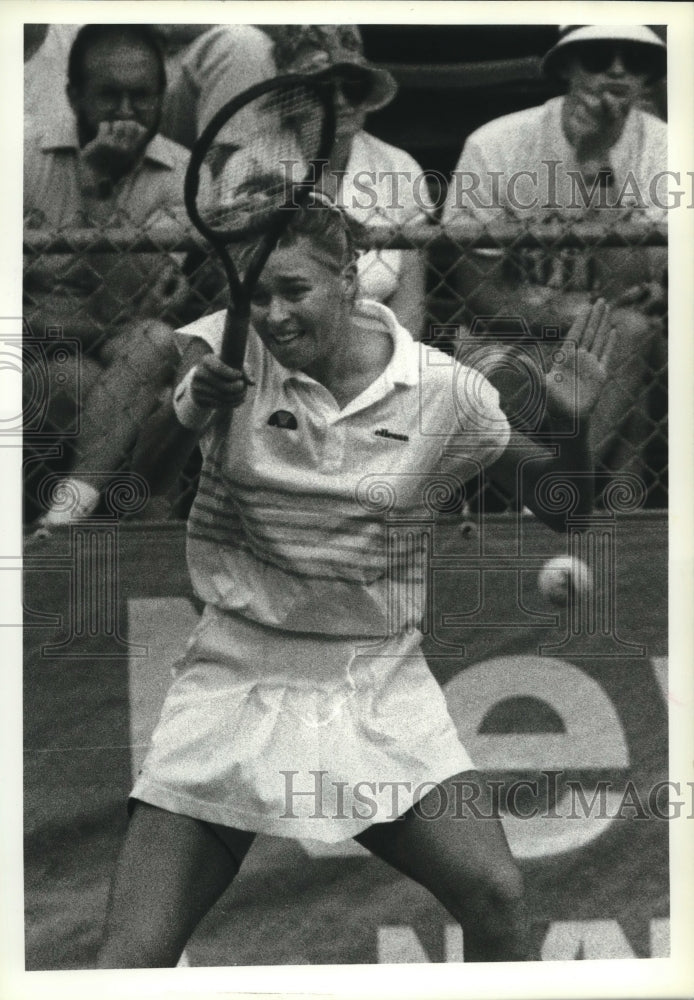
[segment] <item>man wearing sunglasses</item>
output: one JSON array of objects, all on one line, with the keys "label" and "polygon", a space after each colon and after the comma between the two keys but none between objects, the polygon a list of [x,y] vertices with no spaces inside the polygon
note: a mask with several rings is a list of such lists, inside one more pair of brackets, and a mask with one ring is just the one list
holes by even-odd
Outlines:
[{"label": "man wearing sunglasses", "polygon": [[665,70],[665,45],[650,45],[646,42],[600,38],[582,40],[582,34],[595,33],[596,29],[592,27],[565,34],[544,60],[545,72],[567,81],[568,91],[562,105],[562,122],[565,135],[581,160],[605,156],[609,161],[609,150],[618,143],[624,132],[631,109],[641,99],[646,83]]},{"label": "man wearing sunglasses", "polygon": [[[497,220],[531,222],[552,219],[568,223],[589,219],[608,229],[627,211],[660,223],[666,218],[666,124],[638,107],[648,85],[665,76],[666,45],[650,27],[633,25],[562,27],[558,40],[542,61],[545,74],[567,92],[543,104],[490,122],[468,137],[452,180],[443,220],[474,218],[487,224]],[[662,344],[656,314],[663,309],[666,252],[663,248],[505,249],[473,251],[461,260],[456,282],[466,304],[460,317],[470,326],[476,317],[521,317],[536,335],[544,328],[558,328],[563,336],[580,308],[598,293],[610,303],[617,334],[610,367],[613,374],[593,415],[593,449],[603,469],[644,473],[646,441],[653,431],[647,415],[654,363],[652,352]]]}]

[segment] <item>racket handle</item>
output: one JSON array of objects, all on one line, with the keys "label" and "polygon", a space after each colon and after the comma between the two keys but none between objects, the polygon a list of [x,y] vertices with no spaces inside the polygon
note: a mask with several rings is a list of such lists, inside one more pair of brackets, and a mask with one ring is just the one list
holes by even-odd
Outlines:
[{"label": "racket handle", "polygon": [[242,371],[244,363],[250,318],[250,309],[246,307],[241,309],[227,309],[220,357],[224,363],[231,367]]}]

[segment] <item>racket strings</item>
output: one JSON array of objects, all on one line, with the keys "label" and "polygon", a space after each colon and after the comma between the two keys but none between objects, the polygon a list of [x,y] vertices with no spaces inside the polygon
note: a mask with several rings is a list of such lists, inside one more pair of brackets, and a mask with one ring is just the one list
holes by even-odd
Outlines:
[{"label": "racket strings", "polygon": [[221,235],[235,236],[262,231],[274,213],[292,203],[293,190],[304,180],[313,180],[311,163],[317,156],[320,149],[325,112],[323,104],[315,92],[305,87],[294,86],[270,92],[251,102],[223,125],[214,139],[201,167],[208,182],[202,186],[198,210],[206,225]]}]

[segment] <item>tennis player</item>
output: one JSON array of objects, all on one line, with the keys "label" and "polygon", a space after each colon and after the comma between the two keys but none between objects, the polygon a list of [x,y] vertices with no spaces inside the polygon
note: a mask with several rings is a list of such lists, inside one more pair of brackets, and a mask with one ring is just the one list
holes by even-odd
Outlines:
[{"label": "tennis player", "polygon": [[395,554],[387,548],[389,518],[416,520],[434,494],[462,498],[464,483],[485,468],[557,529],[562,518],[541,504],[536,486],[544,474],[558,471],[580,491],[579,507],[589,509],[592,501],[585,427],[604,377],[602,359],[610,340],[605,303],[586,309],[570,332],[579,345],[578,392],[556,365],[547,380],[547,407],[558,428],[579,418],[579,433],[563,439],[559,455],[512,432],[487,379],[414,342],[385,305],[356,299],[356,260],[344,214],[320,195],[296,215],[264,269],[255,291],[245,373],[228,368],[216,357],[225,314],[204,317],[181,334],[201,355],[175,391],[173,407],[150,442],[148,460],[163,469],[199,442],[204,458],[200,486],[188,523],[188,561],[194,587],[206,608],[179,663],[148,755],[131,795],[129,828],[111,896],[101,968],[173,967],[199,921],[231,883],[257,832],[333,842],[351,838],[431,891],[464,928],[465,961],[526,960],[522,882],[498,819],[476,819],[460,809],[460,782],[474,780],[474,764],[461,744],[439,689],[419,648],[424,589],[416,545]]}]

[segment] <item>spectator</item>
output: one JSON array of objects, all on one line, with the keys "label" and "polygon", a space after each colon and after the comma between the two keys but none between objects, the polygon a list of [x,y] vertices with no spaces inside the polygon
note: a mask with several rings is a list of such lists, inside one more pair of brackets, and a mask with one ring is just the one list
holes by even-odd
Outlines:
[{"label": "spectator", "polygon": [[[166,80],[164,62],[157,36],[148,25],[83,25],[70,48],[67,93],[72,113],[44,127],[27,126],[25,156],[25,221],[28,228],[96,227],[150,224],[180,205],[188,152],[158,133]],[[72,491],[80,496],[72,517],[88,514],[98,501],[97,481],[120,465],[137,433],[137,429],[172,374],[175,357],[171,323],[186,287],[177,263],[168,256],[115,254],[53,255],[29,262],[25,272],[25,315],[31,329],[41,338],[47,326],[62,328],[63,336],[80,344],[79,382],[71,377],[48,399],[47,424],[59,434],[68,418],[81,405],[80,472]],[[48,525],[67,519],[68,512],[50,510],[44,517]],[[32,360],[28,357],[27,384],[32,389]],[[45,341],[46,353],[60,345]]]},{"label": "spectator", "polygon": [[[588,216],[610,225],[627,209],[656,221],[664,221],[664,187],[655,194],[650,181],[667,168],[665,123],[636,107],[646,86],[664,75],[666,51],[663,41],[646,26],[570,26],[561,30],[559,40],[544,58],[545,74],[566,84],[568,93],[535,107],[492,121],[469,136],[457,166],[444,214],[445,222],[473,215],[483,222],[516,216],[528,220],[559,211],[566,221]],[[536,334],[546,327],[559,328],[564,335],[581,307],[598,293],[611,302],[616,335],[611,362],[612,375],[593,414],[592,445],[603,468],[643,473],[645,436],[649,433],[643,408],[650,381],[649,367],[661,328],[654,316],[662,309],[666,251],[659,248],[593,248],[589,250],[534,251],[508,248],[467,254],[457,272],[457,286],[465,304],[459,318],[470,323],[474,317],[522,317]]]},{"label": "spectator", "polygon": [[[322,189],[360,223],[368,227],[385,224],[396,226],[424,220],[429,203],[425,185],[415,185],[423,170],[409,154],[374,137],[363,129],[367,114],[392,102],[398,86],[388,71],[370,65],[364,57],[361,36],[356,25],[289,25],[267,29],[274,39],[274,59],[278,72],[318,73],[330,69],[336,79],[336,138],[331,158],[323,178]],[[424,327],[425,269],[424,255],[418,250],[371,250],[359,259],[360,294],[388,305],[398,319],[418,340]]]},{"label": "spectator", "polygon": [[[264,31],[249,25],[217,25],[211,26],[163,25],[158,28],[167,40],[167,66],[170,80],[165,97],[161,123],[162,134],[190,149],[206,125],[221,107],[244,90],[276,74],[272,54],[272,42]],[[195,310],[183,319],[187,322],[200,315],[200,310],[222,309],[227,299],[226,278],[215,257],[201,250],[188,253],[185,264],[185,271],[194,292]],[[244,116],[236,115],[234,121],[234,133],[225,135],[225,140],[236,145],[244,142]]]},{"label": "spectator", "polygon": [[36,127],[47,125],[69,112],[69,105],[65,89],[65,80],[69,51],[79,29],[79,25],[59,24],[24,24],[24,116]]},{"label": "spectator", "polygon": [[[169,57],[170,83],[165,97],[161,126],[161,133],[189,148],[215,113],[228,101],[249,87],[275,74],[271,39],[261,29],[248,25],[210,25],[177,54]],[[167,25],[160,29],[170,43],[176,40],[190,39],[190,34],[182,35],[181,29],[193,26]]]}]

